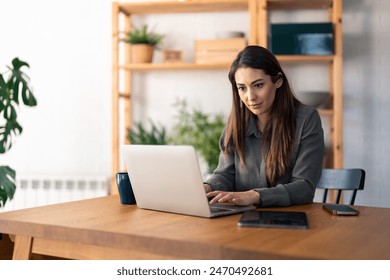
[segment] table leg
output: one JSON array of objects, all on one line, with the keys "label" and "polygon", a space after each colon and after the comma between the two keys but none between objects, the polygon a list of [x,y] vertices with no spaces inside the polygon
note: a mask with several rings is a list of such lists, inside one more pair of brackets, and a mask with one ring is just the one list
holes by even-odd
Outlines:
[{"label": "table leg", "polygon": [[33,238],[28,236],[23,236],[17,235],[15,238],[15,242],[13,256],[13,260],[26,260],[30,259],[32,247],[32,242]]}]

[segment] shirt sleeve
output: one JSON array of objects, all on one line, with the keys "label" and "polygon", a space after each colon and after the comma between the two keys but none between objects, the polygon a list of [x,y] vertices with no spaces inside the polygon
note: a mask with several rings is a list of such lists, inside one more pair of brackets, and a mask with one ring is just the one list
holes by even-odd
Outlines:
[{"label": "shirt sleeve", "polygon": [[314,195],[316,186],[320,178],[323,164],[323,158],[325,149],[323,131],[320,117],[317,110],[313,110],[303,122],[303,126],[297,127],[300,136],[298,143],[295,165],[292,169],[292,173],[291,182],[284,184],[278,184],[277,186],[269,188],[262,188],[254,189],[260,193],[261,207],[278,206],[288,206],[296,204],[304,204],[313,202]]}]

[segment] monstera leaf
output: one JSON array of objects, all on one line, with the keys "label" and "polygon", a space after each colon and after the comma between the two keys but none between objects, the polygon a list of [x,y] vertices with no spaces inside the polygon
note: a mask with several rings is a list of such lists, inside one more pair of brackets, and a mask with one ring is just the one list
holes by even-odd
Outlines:
[{"label": "monstera leaf", "polygon": [[15,192],[16,187],[15,184],[15,178],[16,174],[14,170],[11,168],[7,166],[0,166],[0,207],[4,206],[6,203],[8,199],[12,199]]},{"label": "monstera leaf", "polygon": [[[13,58],[11,67],[8,66],[8,71],[2,74],[0,72],[0,154],[3,154],[11,148],[14,141],[15,137],[21,134],[23,130],[21,125],[18,123],[17,118],[18,117],[17,110],[20,105],[20,97],[24,105],[31,107],[37,105],[37,101],[33,94],[30,84],[30,79],[22,70],[23,66],[29,68],[29,64],[17,58]],[[16,188],[15,183],[16,172],[8,166],[0,166],[0,207],[4,206],[8,199],[12,199]]]},{"label": "monstera leaf", "polygon": [[19,93],[21,94],[23,102],[26,106],[36,106],[37,102],[29,86],[29,82],[30,80],[28,76],[20,70],[24,66],[29,67],[29,64],[16,58],[12,62],[13,68],[10,68],[12,74],[10,76],[7,83],[8,88],[12,91],[12,98],[18,105],[19,101]]}]

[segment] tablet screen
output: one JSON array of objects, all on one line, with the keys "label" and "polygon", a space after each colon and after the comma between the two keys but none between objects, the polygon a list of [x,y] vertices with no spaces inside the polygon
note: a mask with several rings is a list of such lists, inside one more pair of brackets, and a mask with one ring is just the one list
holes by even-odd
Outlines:
[{"label": "tablet screen", "polygon": [[278,211],[247,211],[243,213],[238,223],[239,226],[248,227],[266,227],[289,228],[308,228],[308,223],[305,211],[304,212]]}]

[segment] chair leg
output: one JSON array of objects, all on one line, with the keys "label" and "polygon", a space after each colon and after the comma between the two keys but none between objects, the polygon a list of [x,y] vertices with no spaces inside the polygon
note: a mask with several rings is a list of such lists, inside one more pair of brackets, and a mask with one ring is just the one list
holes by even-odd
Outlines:
[{"label": "chair leg", "polygon": [[343,191],[339,190],[337,191],[336,204],[339,204],[340,203],[341,193]]},{"label": "chair leg", "polygon": [[326,203],[328,192],[328,191],[326,188],[324,191],[322,203]]},{"label": "chair leg", "polygon": [[355,197],[356,199],[357,190],[354,190],[351,197],[350,201],[350,205],[354,205]]}]

